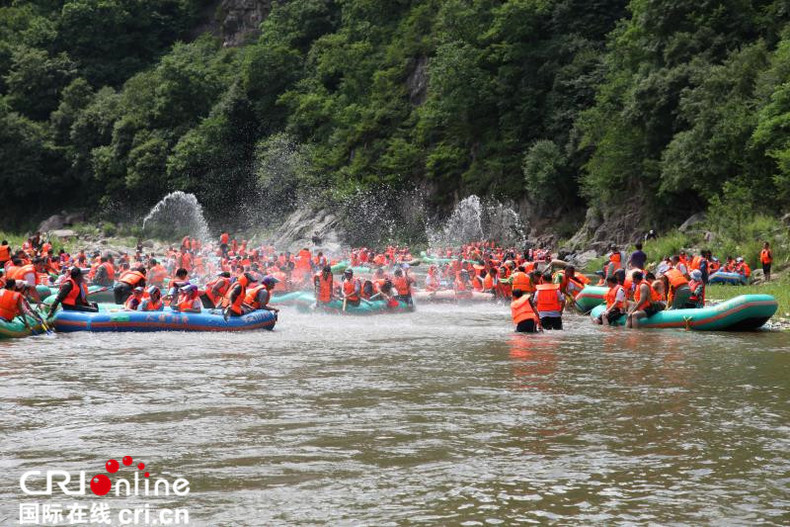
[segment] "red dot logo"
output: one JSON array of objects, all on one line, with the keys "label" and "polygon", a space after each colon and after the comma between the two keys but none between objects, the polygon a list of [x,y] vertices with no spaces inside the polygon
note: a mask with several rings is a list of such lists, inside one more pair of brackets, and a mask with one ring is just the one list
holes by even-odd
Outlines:
[{"label": "red dot logo", "polygon": [[106,475],[100,474],[96,475],[91,479],[90,484],[91,491],[98,496],[103,496],[107,494],[111,489],[111,481]]},{"label": "red dot logo", "polygon": [[139,470],[143,470],[145,468],[145,464],[143,463],[139,463],[137,466]]},{"label": "red dot logo", "polygon": [[106,470],[110,473],[116,473],[119,469],[119,464],[117,460],[113,459],[107,461],[105,466]]},{"label": "red dot logo", "polygon": [[133,462],[133,460],[131,456],[126,456],[122,458],[123,465],[128,466],[130,466]]}]

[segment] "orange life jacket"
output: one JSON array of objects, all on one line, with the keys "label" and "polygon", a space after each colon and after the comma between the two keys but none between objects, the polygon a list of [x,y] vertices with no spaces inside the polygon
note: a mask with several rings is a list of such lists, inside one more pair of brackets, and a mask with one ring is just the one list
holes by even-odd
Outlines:
[{"label": "orange life jacket", "polygon": [[490,274],[487,274],[484,279],[483,282],[483,288],[488,291],[493,290],[496,286],[496,284],[494,280],[494,276]]},{"label": "orange life jacket", "polygon": [[411,294],[411,286],[410,282],[407,277],[403,276],[397,277],[397,276],[392,278],[392,282],[393,286],[396,290],[397,294],[401,296],[406,296]]},{"label": "orange life jacket", "polygon": [[109,281],[114,281],[115,277],[115,270],[113,265],[109,262],[104,262],[99,266],[105,268],[106,275]]},{"label": "orange life jacket", "polygon": [[557,293],[560,289],[560,284],[542,284],[535,287],[540,293],[538,296],[536,309],[539,313],[562,310],[562,304],[558,297]]},{"label": "orange life jacket", "polygon": [[261,304],[258,300],[258,294],[262,289],[266,289],[265,285],[261,284],[247,291],[244,302],[251,307],[256,310],[261,309],[268,303],[268,300],[265,304]]},{"label": "orange life jacket", "polygon": [[9,260],[11,256],[10,255],[10,246],[6,245],[0,245],[0,263],[2,263]]},{"label": "orange life jacket", "polygon": [[[637,303],[638,309],[645,307],[651,303],[662,301],[661,295],[647,282],[643,280],[636,286],[634,294],[634,301]],[[650,300],[646,300],[643,302],[641,298],[641,285],[646,284],[650,292]]]},{"label": "orange life jacket", "polygon": [[355,302],[360,300],[359,294],[355,292],[356,287],[358,283],[358,279],[354,279],[350,280],[343,280],[343,291],[346,298],[350,301]]},{"label": "orange life jacket", "polygon": [[331,273],[325,278],[323,277],[323,273],[320,273],[315,276],[318,282],[318,301],[323,303],[327,303],[331,301],[332,296],[333,282],[333,276]]},{"label": "orange life jacket", "polygon": [[[243,315],[243,310],[242,306],[246,297],[246,286],[248,285],[248,281],[246,277],[242,275],[233,286],[229,288],[225,296],[225,298],[230,306],[230,310],[237,315]],[[238,285],[241,289],[238,296],[236,298],[232,303],[230,302],[232,294],[237,288]]]},{"label": "orange life jacket", "polygon": [[[689,283],[689,287],[692,291],[692,295],[689,298],[690,301],[695,302],[699,302],[701,301],[704,306],[705,296],[705,288],[703,282],[698,282],[692,279]],[[699,285],[703,285],[701,297],[694,294],[695,291]]]},{"label": "orange life jacket", "polygon": [[12,278],[16,280],[23,281],[25,276],[26,275],[32,273],[35,275],[37,272],[34,264],[30,264],[15,268],[13,275],[9,273],[9,278]]},{"label": "orange life jacket", "polygon": [[62,304],[70,306],[76,306],[78,297],[82,299],[79,305],[87,305],[87,295],[88,297],[87,287],[84,281],[82,281],[78,284],[72,277],[67,280],[73,285],[68,295],[63,299]]},{"label": "orange life jacket", "polygon": [[511,285],[513,290],[519,289],[525,293],[534,291],[534,288],[531,283],[529,276],[525,272],[517,271],[511,275]]},{"label": "orange life jacket", "polygon": [[684,285],[688,284],[688,280],[678,269],[672,268],[667,271],[664,274],[668,279],[671,286],[676,289]]},{"label": "orange life jacket", "polygon": [[21,297],[20,293],[3,288],[4,289],[0,289],[0,318],[10,322],[18,315],[21,315],[18,308],[18,304]]},{"label": "orange life jacket", "polygon": [[222,233],[220,237],[220,243],[223,244],[228,244],[229,240],[229,234],[227,233]]},{"label": "orange life jacket", "polygon": [[[136,299],[134,295],[132,295],[125,301],[124,306],[124,308],[128,310],[138,310],[136,309],[140,307],[139,306],[143,299],[141,298],[137,298]],[[136,306],[134,305],[136,302]]]},{"label": "orange life jacket", "polygon": [[217,277],[216,279],[206,284],[205,291],[206,296],[208,297],[215,306],[218,306],[230,287],[230,282],[228,278],[222,277]]},{"label": "orange life jacket", "polygon": [[134,288],[140,284],[145,281],[145,275],[138,271],[128,271],[122,274],[119,281],[127,284]]},{"label": "orange life jacket", "polygon": [[157,311],[161,310],[163,306],[163,302],[161,298],[156,302],[155,302],[149,298],[148,302],[144,303],[141,303],[141,309],[144,311]]},{"label": "orange life jacket", "polygon": [[191,297],[191,295],[184,294],[178,303],[177,306],[178,311],[190,311],[193,307],[195,299]]},{"label": "orange life jacket", "polygon": [[[762,264],[771,264],[772,262],[772,253],[770,249],[763,249],[760,254],[760,260]],[[0,261],[2,261],[2,257],[0,254]]]},{"label": "orange life jacket", "polygon": [[614,306],[622,311],[626,310],[625,309],[625,301],[616,301],[616,297],[618,292],[623,289],[619,284],[610,288],[605,295],[605,298],[607,309],[611,309],[613,305]]},{"label": "orange life jacket", "polygon": [[537,324],[539,320],[538,316],[530,302],[528,296],[525,295],[517,299],[516,299],[511,302],[511,313],[513,321],[516,325],[523,321],[532,319]]}]

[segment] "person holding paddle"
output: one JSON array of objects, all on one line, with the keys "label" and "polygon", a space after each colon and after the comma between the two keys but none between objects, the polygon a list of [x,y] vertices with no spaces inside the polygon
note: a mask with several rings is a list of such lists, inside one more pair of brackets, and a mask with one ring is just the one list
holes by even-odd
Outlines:
[{"label": "person holding paddle", "polygon": [[347,305],[359,306],[361,297],[361,284],[359,280],[354,278],[352,269],[349,268],[344,271],[344,276],[341,289],[343,301],[343,311],[345,311]]}]

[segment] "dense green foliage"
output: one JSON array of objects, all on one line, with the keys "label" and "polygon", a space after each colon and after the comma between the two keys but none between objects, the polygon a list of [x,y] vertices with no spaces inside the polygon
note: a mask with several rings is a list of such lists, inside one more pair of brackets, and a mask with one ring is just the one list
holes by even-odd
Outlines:
[{"label": "dense green foliage", "polygon": [[11,2],[0,8],[0,179],[15,222],[68,206],[82,206],[106,212],[140,211],[174,189],[194,192],[212,218],[233,222],[241,210],[285,211],[304,196],[340,199],[364,188],[424,188],[433,206],[442,207],[469,193],[532,201],[537,210],[551,215],[591,203],[603,209],[638,207],[645,221],[680,222],[691,212],[737,199],[747,211],[780,212],[790,201],[790,12],[784,0],[308,0],[274,2],[259,39],[239,48],[228,48],[210,34],[194,37],[210,2],[199,0],[39,0]]}]

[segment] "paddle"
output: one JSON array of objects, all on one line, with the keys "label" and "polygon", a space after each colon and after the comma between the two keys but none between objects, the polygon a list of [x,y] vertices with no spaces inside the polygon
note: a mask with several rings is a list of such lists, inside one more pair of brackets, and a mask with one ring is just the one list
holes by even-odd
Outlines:
[{"label": "paddle", "polygon": [[347,307],[347,302],[348,300],[346,296],[344,295],[343,299],[342,308],[342,312],[345,312]]}]

